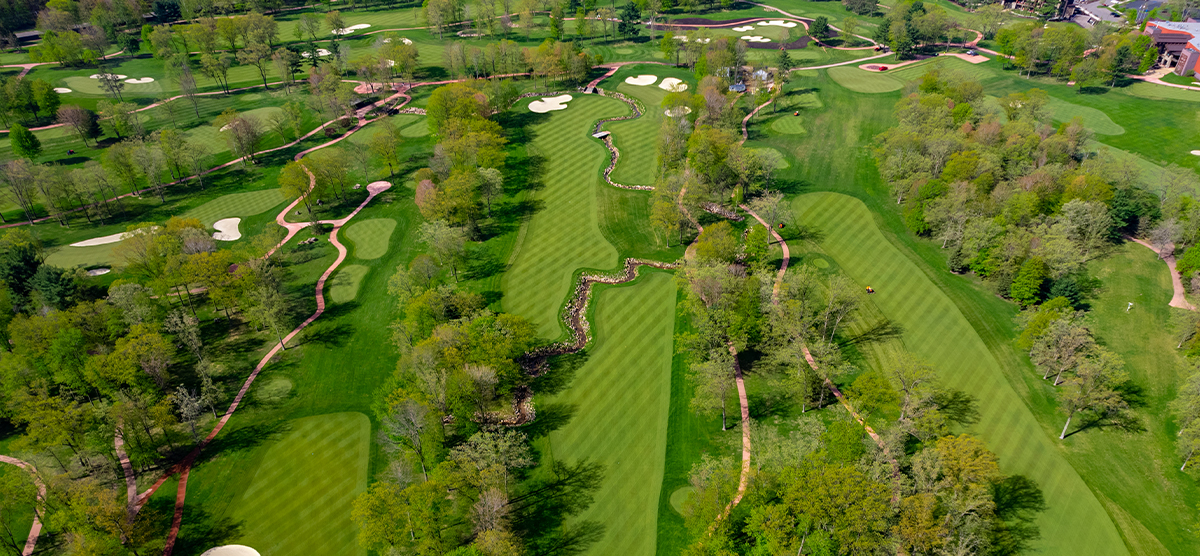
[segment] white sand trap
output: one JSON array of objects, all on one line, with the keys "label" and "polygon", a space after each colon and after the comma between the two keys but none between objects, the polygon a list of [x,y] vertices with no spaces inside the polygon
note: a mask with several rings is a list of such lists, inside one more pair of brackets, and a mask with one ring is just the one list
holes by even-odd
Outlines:
[{"label": "white sand trap", "polygon": [[752,31],[755,27],[752,25],[747,25],[731,28],[735,32],[745,32]]},{"label": "white sand trap", "polygon": [[213,224],[213,228],[218,231],[213,234],[213,238],[218,241],[235,241],[241,238],[242,234],[240,233],[239,226],[241,218],[227,218],[219,220]]},{"label": "white sand trap", "polygon": [[357,24],[345,28],[332,30],[331,32],[334,34],[343,35],[351,34],[358,30],[368,28],[372,26],[369,24]]},{"label": "white sand trap", "polygon": [[639,75],[635,77],[626,77],[625,82],[632,85],[643,86],[648,86],[654,84],[658,79],[658,77],[654,75]]},{"label": "white sand trap", "polygon": [[[317,51],[319,57],[329,56],[332,53],[328,50],[319,48]],[[301,56],[305,58],[310,58],[312,53],[308,52],[301,52]]]},{"label": "white sand trap", "polygon": [[560,96],[545,98],[533,101],[529,106],[530,111],[537,113],[546,113],[552,111],[563,110],[567,108],[565,103],[570,101],[573,97],[570,95],[560,95]]},{"label": "white sand trap", "polygon": [[93,74],[88,77],[94,79],[98,79],[104,76],[110,78],[120,79],[122,80],[127,78],[127,75],[115,74]]},{"label": "white sand trap", "polygon": [[678,78],[669,77],[664,79],[659,85],[660,88],[672,92],[681,92],[687,90],[688,85]]},{"label": "white sand trap", "polygon": [[[71,247],[86,247],[117,243],[128,237],[130,233],[145,233],[146,229],[142,228],[132,232],[124,232],[90,239],[70,244]],[[148,229],[154,231],[158,230],[159,226],[154,226]]]},{"label": "white sand trap", "polygon": [[673,37],[673,39],[678,40],[686,41],[687,39],[686,35],[677,35]]},{"label": "white sand trap", "polygon": [[665,110],[664,112],[666,116],[673,117],[677,117],[692,113],[691,107],[683,106],[674,108]]},{"label": "white sand trap", "polygon": [[126,233],[119,233],[110,235],[99,237],[79,242],[70,244],[71,247],[86,247],[102,245],[120,242],[124,237]]},{"label": "white sand trap", "polygon": [[64,94],[73,92],[72,89],[63,87],[56,87],[52,89],[57,93],[62,94]]},{"label": "white sand trap", "polygon": [[260,556],[259,552],[249,547],[238,545],[224,545],[207,550],[200,556]]},{"label": "white sand trap", "polygon": [[[410,45],[414,43],[409,39],[407,38],[400,38],[400,41],[407,45]],[[385,43],[389,43],[393,40],[389,38],[386,38],[382,41]]]},{"label": "white sand trap", "polygon": [[98,276],[106,274],[112,271],[110,268],[98,268],[96,269],[88,270],[87,273],[90,276]]},{"label": "white sand trap", "polygon": [[143,77],[145,78],[140,78],[126,79],[125,82],[132,84],[141,84],[150,83],[155,81],[155,79],[150,77]]},{"label": "white sand trap", "polygon": [[759,22],[758,25],[761,26],[776,26],[789,28],[793,28],[798,25],[794,22],[785,21],[779,20],[770,20],[772,21]]},{"label": "white sand trap", "polygon": [[1200,150],[1194,150],[1190,151],[1190,154],[1197,156],[1200,156]]},{"label": "white sand trap", "polygon": [[698,38],[694,40],[694,42],[699,43],[707,44],[711,42],[711,38]]},{"label": "white sand trap", "polygon": [[772,41],[767,38],[760,36],[756,36],[746,35],[740,37],[740,38],[749,42],[764,43]]}]

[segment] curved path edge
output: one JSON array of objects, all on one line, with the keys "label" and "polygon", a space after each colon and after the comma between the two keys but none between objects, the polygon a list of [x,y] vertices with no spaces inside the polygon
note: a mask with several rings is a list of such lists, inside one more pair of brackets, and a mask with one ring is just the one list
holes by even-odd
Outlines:
[{"label": "curved path edge", "polygon": [[1165,262],[1169,270],[1171,277],[1173,289],[1173,296],[1168,305],[1171,307],[1195,311],[1196,307],[1191,304],[1186,297],[1186,292],[1176,266],[1176,260],[1173,254],[1164,255],[1160,253],[1149,243],[1143,240],[1130,236],[1126,236],[1126,238],[1155,252],[1158,257]]},{"label": "curved path edge", "polygon": [[[17,466],[29,473],[38,490],[38,505],[43,506],[47,495],[46,486],[40,478],[34,465],[13,457],[4,455],[0,455],[0,463],[5,463]],[[29,534],[22,552],[22,556],[30,556],[34,553],[42,528],[39,512],[35,510],[35,513]]]}]

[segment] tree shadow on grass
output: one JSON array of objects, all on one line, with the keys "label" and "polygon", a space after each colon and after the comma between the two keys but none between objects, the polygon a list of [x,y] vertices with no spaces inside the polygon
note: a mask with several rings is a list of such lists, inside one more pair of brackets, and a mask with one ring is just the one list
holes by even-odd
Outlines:
[{"label": "tree shadow on grass", "polygon": [[1137,415],[1130,411],[1120,411],[1120,412],[1092,415],[1076,429],[1067,433],[1063,438],[1068,438],[1092,429],[1102,430],[1107,428],[1116,429],[1131,433],[1140,433],[1146,430],[1141,418]]},{"label": "tree shadow on grass", "polygon": [[857,345],[864,345],[874,343],[881,343],[902,338],[904,331],[903,327],[887,319],[885,319],[876,323],[870,328],[854,336],[841,338],[838,344],[842,346]]},{"label": "tree shadow on grass", "polygon": [[578,370],[585,365],[590,356],[586,349],[573,354],[567,354],[554,357],[547,361],[545,370],[539,375],[531,380],[530,387],[539,394],[552,395],[559,393],[568,387],[573,380]]},{"label": "tree shadow on grass", "polygon": [[292,428],[287,421],[281,420],[279,421],[265,422],[238,428],[232,430],[224,429],[200,453],[192,467],[194,467],[228,453],[252,449],[278,438]]},{"label": "tree shadow on grass", "polygon": [[[174,549],[177,554],[199,554],[214,547],[230,544],[243,536],[244,523],[232,520],[229,516],[215,517],[201,505],[190,503],[184,506],[182,521],[183,525],[177,538]],[[151,500],[156,513],[172,516],[174,512],[174,499]]]},{"label": "tree shadow on grass", "polygon": [[499,258],[495,253],[480,249],[471,253],[471,257],[467,262],[463,271],[463,278],[469,280],[478,280],[488,278],[506,270],[507,268],[507,263]]},{"label": "tree shadow on grass", "polygon": [[566,425],[578,411],[578,404],[552,403],[546,403],[538,405],[536,417],[532,422],[517,429],[523,432],[531,439],[544,437]]},{"label": "tree shadow on grass", "polygon": [[323,326],[310,326],[298,340],[293,339],[293,345],[298,346],[314,344],[329,348],[340,348],[345,346],[348,338],[352,337],[355,327],[350,323],[342,321],[335,324],[327,324]]},{"label": "tree shadow on grass", "polygon": [[582,460],[574,464],[559,462],[552,462],[547,476],[529,481],[523,494],[516,495],[510,502],[513,532],[525,540],[528,553],[538,555],[574,555],[583,553],[604,536],[605,529],[602,524],[591,521],[575,521],[570,519],[580,514],[592,504],[594,494],[604,482],[605,468],[602,464]]},{"label": "tree shadow on grass", "polygon": [[1000,520],[989,541],[991,553],[1004,556],[1022,554],[1031,548],[1031,543],[1041,537],[1036,521],[1036,515],[1048,509],[1041,489],[1035,481],[1022,475],[1013,475],[991,484],[992,498],[995,503],[995,515]]},{"label": "tree shadow on grass", "polygon": [[934,395],[933,402],[941,413],[949,420],[964,426],[972,425],[979,422],[980,418],[977,399],[964,391],[952,389],[938,392]]}]

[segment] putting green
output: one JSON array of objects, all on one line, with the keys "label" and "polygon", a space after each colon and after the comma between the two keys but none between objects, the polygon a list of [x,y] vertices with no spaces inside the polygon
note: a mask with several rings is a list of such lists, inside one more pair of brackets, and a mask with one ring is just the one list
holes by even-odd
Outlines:
[{"label": "putting green", "polygon": [[188,211],[182,216],[186,218],[198,218],[207,228],[217,221],[226,218],[238,217],[243,218],[260,214],[280,205],[286,200],[278,189],[265,189],[254,191],[224,195]]},{"label": "putting green", "polygon": [[564,462],[589,461],[605,465],[605,476],[592,504],[578,519],[596,521],[605,527],[605,536],[589,548],[588,555],[643,555],[655,553],[659,499],[665,463],[667,422],[670,398],[676,288],[671,273],[647,272],[631,285],[602,289],[595,299],[594,323],[595,341],[586,363],[574,375],[574,379],[563,393],[539,403],[539,413],[551,415],[557,411],[570,420],[541,441],[545,457]]},{"label": "putting green", "polygon": [[691,497],[696,490],[690,486],[684,486],[675,490],[670,496],[670,505],[676,512],[682,515],[684,511],[684,505]]},{"label": "putting green", "polygon": [[1125,133],[1125,129],[1116,123],[1105,113],[1096,109],[1064,101],[1052,96],[1049,101],[1048,106],[1054,120],[1060,122],[1069,122],[1077,117],[1081,118],[1084,126],[1098,134],[1109,135],[1120,135]]},{"label": "putting green", "polygon": [[966,430],[981,437],[999,457],[1003,471],[1010,474],[1023,474],[1036,481],[1042,487],[1049,509],[1038,516],[1041,538],[1034,546],[1044,554],[1081,554],[1128,555],[1126,547],[1103,506],[1055,445],[1057,432],[1043,428],[1008,381],[998,361],[955,304],[907,256],[888,241],[876,226],[872,214],[859,199],[834,193],[816,193],[799,196],[792,205],[798,220],[825,232],[821,247],[836,260],[842,271],[861,285],[868,284],[877,288],[870,301],[904,332],[902,341],[909,351],[931,363],[939,372],[944,385],[963,390],[977,398],[981,421]]},{"label": "putting green", "polygon": [[357,296],[360,285],[370,268],[363,265],[348,265],[339,269],[328,284],[329,296],[333,303],[346,303],[354,300]]},{"label": "putting green", "polygon": [[241,537],[229,541],[253,547],[262,554],[285,556],[305,556],[315,554],[366,555],[356,540],[357,530],[350,517],[352,500],[367,487],[371,429],[370,420],[362,413],[346,412],[307,417],[286,422],[282,436],[267,448],[250,484],[235,507],[233,522],[240,524]]},{"label": "putting green", "polygon": [[345,237],[354,243],[354,257],[366,260],[377,259],[387,253],[390,238],[397,224],[395,220],[390,218],[376,218],[357,222],[345,229]]},{"label": "putting green", "polygon": [[53,252],[46,259],[46,263],[65,269],[69,269],[78,266],[88,267],[97,266],[115,266],[119,261],[118,256],[114,253],[114,249],[119,243],[108,244],[85,247],[78,247],[64,246]]},{"label": "putting green", "polygon": [[525,317],[537,325],[539,335],[545,338],[557,338],[565,332],[558,318],[559,310],[572,289],[574,272],[581,268],[613,269],[618,265],[618,253],[599,230],[598,217],[597,189],[600,185],[600,171],[608,162],[608,150],[588,135],[593,122],[599,119],[628,113],[627,106],[616,100],[596,95],[580,95],[570,102],[570,109],[539,116],[541,122],[531,126],[531,151],[544,158],[543,185],[534,196],[544,206],[523,224],[520,243],[514,247],[509,270],[502,279],[504,310]]},{"label": "putting green", "polygon": [[802,117],[788,114],[779,117],[771,122],[771,129],[776,132],[784,134],[799,134],[808,133],[802,124],[803,122]]},{"label": "putting green", "polygon": [[849,66],[840,66],[827,69],[828,75],[838,84],[852,91],[863,93],[884,93],[899,90],[904,85],[901,81],[883,73],[877,72],[872,72]]},{"label": "putting green", "polygon": [[751,149],[763,155],[774,154],[776,159],[778,160],[778,164],[777,169],[781,170],[790,168],[790,163],[784,155],[777,149],[769,147]]}]

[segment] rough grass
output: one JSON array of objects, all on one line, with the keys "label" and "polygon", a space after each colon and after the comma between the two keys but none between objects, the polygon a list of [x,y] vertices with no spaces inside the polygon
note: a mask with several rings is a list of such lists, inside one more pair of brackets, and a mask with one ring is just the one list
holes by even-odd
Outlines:
[{"label": "rough grass", "polygon": [[1072,103],[1056,98],[1051,98],[1048,107],[1054,120],[1058,122],[1070,122],[1076,117],[1080,118],[1084,126],[1098,134],[1109,135],[1120,135],[1125,133],[1125,129],[1116,123],[1105,113],[1097,109]]},{"label": "rough grass", "polygon": [[[612,269],[618,264],[617,251],[602,235],[597,222],[597,188],[601,186],[600,174],[609,155],[602,143],[589,135],[591,125],[596,119],[628,113],[625,105],[613,99],[589,95],[578,95],[570,102],[567,109],[544,115],[530,115],[532,140],[529,147],[535,154],[539,175],[533,177],[543,185],[533,197],[540,208],[524,225],[523,240],[515,247],[508,271],[502,281],[504,310],[529,318],[536,326],[540,336],[553,339],[564,333],[557,314],[571,290],[573,273],[580,268]],[[523,101],[515,110],[524,111],[528,103]]]},{"label": "rough grass", "polygon": [[[33,518],[35,514],[35,505],[32,499],[23,503],[16,505],[13,511],[0,516],[0,525],[13,533],[14,537],[19,539],[22,546],[32,526]],[[0,462],[0,477],[7,479],[8,476],[20,476],[29,481],[29,474],[24,470],[16,466]],[[11,454],[11,451],[6,450],[0,453]]]},{"label": "rough grass", "polygon": [[867,93],[884,93],[898,90],[904,85],[901,81],[887,74],[878,72],[871,72],[850,66],[839,66],[826,70],[829,76],[838,84],[854,92]]},{"label": "rough grass", "polygon": [[186,218],[197,218],[207,227],[211,227],[216,221],[226,218],[239,217],[244,218],[266,212],[280,205],[286,200],[278,189],[264,189],[260,190],[225,195],[190,210],[182,215]]},{"label": "rough grass", "polygon": [[605,478],[588,510],[578,518],[600,522],[606,533],[587,553],[597,555],[649,555],[655,553],[658,509],[667,447],[667,420],[672,391],[671,381],[675,288],[671,274],[649,271],[630,286],[604,288],[596,294],[594,317],[595,341],[587,359],[565,391],[539,403],[539,412],[561,412],[570,416],[570,420],[539,443],[546,458],[566,462],[587,460],[605,465]]},{"label": "rough grass", "polygon": [[344,303],[352,301],[357,297],[360,284],[370,268],[363,265],[347,265],[341,267],[332,278],[331,282],[327,285],[330,298],[335,303]]},{"label": "rough grass", "polygon": [[879,230],[866,206],[852,197],[828,193],[815,193],[798,197],[793,204],[798,220],[823,232],[822,248],[837,261],[843,271],[860,284],[871,284],[877,291],[871,301],[902,331],[906,348],[938,369],[944,385],[966,391],[977,399],[981,421],[968,430],[980,436],[999,457],[1005,473],[1026,475],[1039,483],[1050,507],[1038,520],[1042,537],[1037,546],[1047,554],[1128,554],[1119,534],[1100,502],[1059,451],[1051,429],[1039,423],[1005,377],[998,361],[957,307],[906,255],[890,243]]},{"label": "rough grass", "polygon": [[[1071,436],[1066,446],[1073,464],[1110,500],[1110,511],[1135,554],[1151,554],[1167,550],[1179,554],[1194,550],[1196,540],[1188,532],[1195,524],[1194,509],[1200,501],[1200,492],[1193,477],[1178,470],[1181,462],[1175,451],[1175,425],[1168,420],[1168,406],[1187,371],[1187,363],[1179,356],[1169,332],[1172,309],[1167,305],[1172,295],[1169,271],[1150,249],[1131,243],[1120,246],[1112,255],[1089,264],[1089,272],[1103,283],[1089,315],[1089,325],[1100,341],[1123,357],[1132,380],[1141,390],[1135,410],[1146,430],[1135,434],[1096,428]],[[1126,312],[1129,301],[1135,305]]]},{"label": "rough grass", "polygon": [[353,253],[356,258],[366,260],[377,259],[386,254],[391,236],[396,226],[396,220],[388,218],[379,218],[354,222],[344,230],[345,238],[350,240],[354,245]]},{"label": "rough grass", "polygon": [[331,554],[366,554],[357,544],[356,529],[350,519],[351,501],[367,487],[371,424],[363,413],[345,412],[289,420],[281,437],[269,447],[249,486],[242,495],[234,514],[244,522],[244,534],[239,543],[254,548],[263,554],[290,555]]}]

